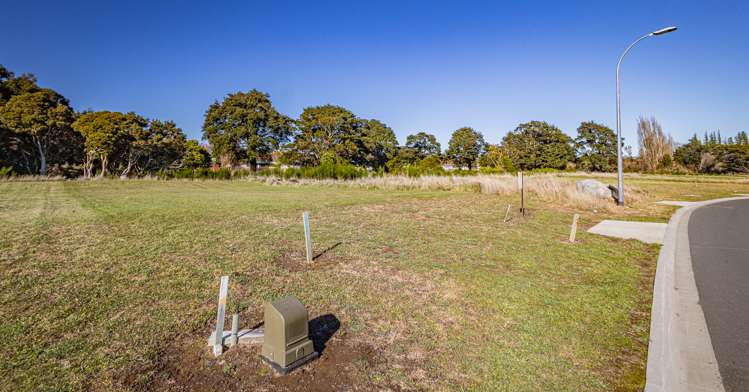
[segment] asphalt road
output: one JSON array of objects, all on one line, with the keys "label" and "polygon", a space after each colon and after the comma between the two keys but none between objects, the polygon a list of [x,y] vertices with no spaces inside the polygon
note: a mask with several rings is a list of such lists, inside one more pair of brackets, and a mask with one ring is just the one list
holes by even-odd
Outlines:
[{"label": "asphalt road", "polygon": [[729,392],[738,391],[749,391],[749,200],[738,200],[709,205],[695,210],[690,217],[688,226],[690,250],[695,278],[703,311],[725,389]]}]

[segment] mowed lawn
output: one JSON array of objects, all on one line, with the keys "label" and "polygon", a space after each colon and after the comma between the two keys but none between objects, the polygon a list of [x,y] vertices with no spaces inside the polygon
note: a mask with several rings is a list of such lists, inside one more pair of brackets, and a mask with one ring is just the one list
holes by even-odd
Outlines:
[{"label": "mowed lawn", "polygon": [[[219,275],[230,275],[230,309],[239,306],[246,326],[260,322],[263,302],[292,293],[308,306],[311,318],[330,314],[341,323],[328,343],[369,354],[349,361],[342,350],[327,350],[302,373],[337,365],[341,384],[330,384],[328,389],[483,390],[553,390],[558,391],[633,390],[643,386],[652,283],[658,246],[588,235],[583,230],[603,218],[593,211],[575,211],[530,200],[530,215],[503,223],[505,209],[515,198],[456,191],[390,191],[342,187],[270,185],[247,181],[108,181],[0,182],[0,372],[0,390],[91,390],[192,389],[164,372],[171,367],[164,358],[187,342],[198,348],[202,366],[238,383],[254,377],[253,385],[280,381],[269,374],[249,375],[227,355],[225,360],[214,362],[204,341],[214,322]],[[304,264],[302,214],[310,210],[314,250],[322,255],[310,266]],[[582,213],[578,244],[566,243],[573,212]],[[259,361],[256,348],[243,349],[243,361]],[[331,383],[319,377],[304,382]]]}]

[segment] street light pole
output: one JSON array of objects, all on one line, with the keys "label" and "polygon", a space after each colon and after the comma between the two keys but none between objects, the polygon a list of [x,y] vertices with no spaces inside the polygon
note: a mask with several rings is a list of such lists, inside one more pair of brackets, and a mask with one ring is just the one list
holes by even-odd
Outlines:
[{"label": "street light pole", "polygon": [[623,206],[624,202],[623,173],[623,165],[621,139],[621,123],[620,104],[621,100],[620,87],[620,67],[624,58],[633,47],[642,40],[652,36],[660,35],[675,31],[678,27],[670,26],[647,34],[639,38],[629,45],[621,55],[618,61],[616,69],[616,116],[617,138],[617,199],[618,205]]}]

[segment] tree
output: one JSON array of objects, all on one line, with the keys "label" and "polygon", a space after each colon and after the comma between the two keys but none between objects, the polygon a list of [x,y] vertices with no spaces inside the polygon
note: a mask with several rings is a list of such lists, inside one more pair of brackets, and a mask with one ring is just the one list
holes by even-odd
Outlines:
[{"label": "tree", "polygon": [[305,108],[297,121],[298,134],[286,153],[287,159],[292,162],[305,166],[315,166],[320,165],[323,154],[333,155],[347,162],[355,162],[357,154],[359,153],[362,134],[362,121],[347,109],[332,104]]},{"label": "tree", "polygon": [[588,171],[601,172],[610,172],[616,170],[617,160],[617,150],[616,135],[613,130],[603,125],[592,122],[582,122],[577,130],[578,135],[575,141],[575,146],[577,150],[578,161],[581,168]]},{"label": "tree", "polygon": [[120,171],[120,177],[128,177],[132,171],[138,174],[150,173],[162,169],[180,167],[185,150],[186,137],[181,129],[172,121],[148,120],[133,113],[127,113],[130,121],[121,133],[117,143],[118,149],[114,153],[111,160],[113,167]]},{"label": "tree", "polygon": [[483,168],[491,168],[509,171],[516,171],[503,148],[497,144],[488,144],[484,152],[479,159],[479,165]]},{"label": "tree", "polygon": [[744,144],[742,145],[721,145],[716,147],[713,151],[718,163],[715,168],[717,172],[738,173],[744,174],[749,173],[749,145]]},{"label": "tree", "polygon": [[[41,169],[41,157],[45,159],[45,168],[48,174],[51,168],[55,165],[74,164],[79,162],[82,155],[82,138],[69,127],[71,121],[66,120],[67,125],[55,129],[46,136],[44,149],[46,153],[40,157],[38,145],[30,133],[18,131],[11,129],[0,120],[0,166],[11,166],[16,173],[39,173]],[[52,90],[40,88],[36,83],[36,78],[31,74],[23,74],[18,76],[0,64],[0,111],[13,97],[45,91],[45,95],[52,95],[57,99],[65,102],[65,106],[69,107],[66,100]]]},{"label": "tree", "polygon": [[643,166],[643,170],[649,172],[655,172],[658,168],[665,155],[673,156],[673,140],[670,135],[666,135],[663,131],[661,126],[654,117],[647,119],[640,117],[638,121],[638,138],[640,153],[640,158]]},{"label": "tree", "polygon": [[674,160],[678,163],[692,170],[697,170],[702,160],[702,156],[707,150],[696,134],[695,134],[687,143],[678,147],[674,152]]},{"label": "tree", "polygon": [[35,76],[31,74],[24,74],[17,76],[11,71],[0,64],[0,106],[4,105],[12,96],[19,95],[26,93],[36,92],[40,90],[40,88],[36,83],[37,81]]},{"label": "tree", "polygon": [[[0,167],[10,166],[17,172],[33,173],[38,172],[38,166],[35,157],[35,149],[29,135],[25,134],[16,133],[4,126],[0,119]],[[26,76],[25,80],[30,83],[18,83],[15,74],[0,64],[0,111],[12,96],[39,90],[32,75],[23,75],[19,78],[22,79]]]},{"label": "tree", "polygon": [[355,163],[375,168],[379,168],[383,166],[398,153],[398,142],[395,134],[393,130],[382,122],[374,120],[362,120],[360,155]]},{"label": "tree", "polygon": [[93,175],[93,166],[96,159],[100,161],[101,169],[98,176],[102,177],[106,175],[110,156],[115,150],[120,142],[123,135],[130,134],[134,131],[130,128],[138,126],[139,119],[133,115],[128,115],[118,112],[100,111],[102,112],[90,112],[82,114],[78,118],[73,124],[73,128],[84,137],[85,154],[84,169],[84,175],[88,178]]},{"label": "tree", "polygon": [[185,144],[185,151],[181,163],[182,167],[195,169],[196,168],[202,168],[210,166],[211,160],[211,156],[207,149],[202,146],[195,140],[188,140]]},{"label": "tree", "polygon": [[515,167],[521,170],[530,170],[538,168],[545,168],[564,169],[568,163],[574,160],[575,153],[571,138],[565,134],[558,128],[545,122],[537,121],[521,124],[514,130],[510,132],[503,138],[502,145]]},{"label": "tree", "polygon": [[252,170],[256,169],[258,159],[270,159],[271,153],[288,141],[293,131],[293,124],[291,119],[281,114],[273,107],[268,94],[254,89],[248,92],[239,92],[227,95],[222,102],[214,102],[206,112],[203,128],[203,135],[212,145],[214,153],[224,165],[230,165],[239,160],[247,160]]},{"label": "tree", "polygon": [[441,153],[441,146],[434,135],[422,131],[407,137],[405,147],[413,151],[415,157],[418,161],[429,156],[439,156]]},{"label": "tree", "polygon": [[69,130],[74,118],[74,114],[67,100],[59,94],[49,89],[42,89],[35,92],[29,92],[11,97],[0,110],[0,119],[5,127],[18,134],[24,134],[29,136],[38,155],[39,163],[39,175],[47,175],[47,165],[50,145]]},{"label": "tree", "polygon": [[469,127],[463,127],[453,132],[446,153],[447,158],[460,167],[467,166],[470,171],[473,168],[483,151],[486,144],[482,134]]},{"label": "tree", "polygon": [[744,131],[739,131],[736,137],[736,144],[743,145],[749,144],[749,137],[748,137],[746,132]]}]

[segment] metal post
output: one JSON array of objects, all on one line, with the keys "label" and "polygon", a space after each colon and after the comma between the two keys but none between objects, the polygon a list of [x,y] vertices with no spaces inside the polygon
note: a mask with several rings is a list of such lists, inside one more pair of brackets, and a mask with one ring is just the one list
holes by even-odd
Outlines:
[{"label": "metal post", "polygon": [[303,214],[304,232],[305,236],[306,250],[306,261],[311,264],[312,261],[312,246],[310,230],[309,216],[309,212],[305,211]]},{"label": "metal post", "polygon": [[620,67],[623,60],[627,54],[637,43],[646,38],[659,35],[665,34],[676,30],[677,28],[673,26],[654,31],[639,38],[629,45],[621,55],[617,63],[616,72],[616,117],[617,139],[617,201],[618,205],[623,206],[624,202],[623,166],[621,139],[621,119],[620,104],[621,100],[620,85]]},{"label": "metal post", "polygon": [[232,316],[232,323],[230,339],[229,341],[229,345],[237,345],[238,343],[239,320],[239,313],[234,313]]},{"label": "metal post", "polygon": [[223,341],[225,314],[228,291],[229,276],[222,276],[220,280],[220,287],[218,300],[217,319],[213,352],[215,356],[221,355],[223,352]]},{"label": "metal post", "polygon": [[524,178],[523,173],[521,170],[519,173],[520,183],[520,187],[521,205],[520,210],[522,214],[522,216],[525,216],[524,199]]},{"label": "metal post", "polygon": [[623,174],[623,163],[621,139],[621,117],[620,104],[621,100],[620,85],[620,67],[624,58],[633,46],[642,40],[652,35],[651,33],[639,38],[627,47],[620,57],[617,64],[616,71],[616,118],[617,140],[617,204],[623,207],[624,203]]}]

